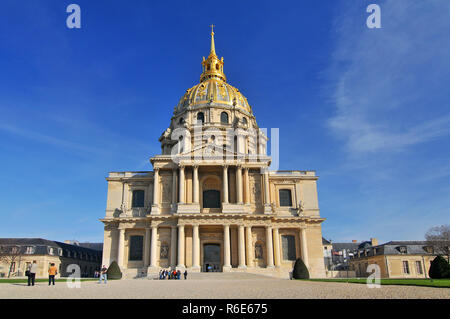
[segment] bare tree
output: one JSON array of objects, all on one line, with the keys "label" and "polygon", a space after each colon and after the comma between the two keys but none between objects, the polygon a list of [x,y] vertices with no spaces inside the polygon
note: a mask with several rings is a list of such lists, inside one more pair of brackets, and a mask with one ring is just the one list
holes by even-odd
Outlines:
[{"label": "bare tree", "polygon": [[450,263],[450,225],[442,225],[440,226],[436,226],[429,229],[425,235],[426,240],[429,245],[433,247],[435,253],[437,254],[446,256],[449,263]]},{"label": "bare tree", "polygon": [[9,265],[8,275],[8,279],[10,277],[12,270],[14,264],[15,266],[16,261],[19,260],[20,262],[20,258],[22,254],[21,252],[21,248],[22,247],[13,245],[11,246],[0,246],[0,262]]}]

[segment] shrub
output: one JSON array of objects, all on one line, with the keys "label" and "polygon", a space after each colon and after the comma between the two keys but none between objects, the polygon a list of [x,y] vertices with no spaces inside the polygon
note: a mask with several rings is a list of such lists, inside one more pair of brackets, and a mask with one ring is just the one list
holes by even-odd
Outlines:
[{"label": "shrub", "polygon": [[431,263],[429,271],[429,277],[433,279],[450,278],[450,266],[448,262],[441,256],[437,256]]},{"label": "shrub", "polygon": [[110,279],[120,279],[122,278],[122,274],[120,268],[117,263],[116,261],[113,261],[109,267],[107,271],[107,278]]},{"label": "shrub", "polygon": [[309,272],[306,266],[301,258],[298,258],[295,262],[293,272],[293,278],[296,279],[309,279]]}]

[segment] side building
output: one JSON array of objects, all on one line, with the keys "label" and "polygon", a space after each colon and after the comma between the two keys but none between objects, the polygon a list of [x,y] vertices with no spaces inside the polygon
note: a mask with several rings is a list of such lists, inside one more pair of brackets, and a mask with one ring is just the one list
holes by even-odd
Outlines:
[{"label": "side building", "polygon": [[436,256],[431,246],[424,241],[391,241],[384,244],[355,250],[350,258],[349,264],[350,269],[355,271],[357,277],[366,277],[369,275],[366,271],[369,264],[377,264],[380,268],[381,278],[429,278],[428,274],[431,262]]},{"label": "side building", "polygon": [[48,277],[48,269],[51,263],[55,263],[60,277],[64,277],[68,276],[67,267],[70,265],[75,264],[80,267],[81,277],[93,277],[95,271],[100,269],[102,257],[102,250],[87,248],[80,245],[74,245],[38,238],[0,238],[0,277],[19,277],[24,276],[25,272],[30,264],[36,261],[38,266],[38,270],[36,277]]}]

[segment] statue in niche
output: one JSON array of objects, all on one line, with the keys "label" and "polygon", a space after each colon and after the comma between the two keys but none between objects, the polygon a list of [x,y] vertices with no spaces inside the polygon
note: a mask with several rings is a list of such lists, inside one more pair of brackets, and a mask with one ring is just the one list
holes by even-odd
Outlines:
[{"label": "statue in niche", "polygon": [[164,242],[161,246],[160,253],[160,259],[168,259],[169,253],[169,246],[165,243]]}]

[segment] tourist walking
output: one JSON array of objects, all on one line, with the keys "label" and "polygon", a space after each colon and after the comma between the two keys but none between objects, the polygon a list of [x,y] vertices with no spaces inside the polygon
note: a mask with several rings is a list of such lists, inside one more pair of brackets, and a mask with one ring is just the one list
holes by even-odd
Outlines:
[{"label": "tourist walking", "polygon": [[51,265],[48,271],[49,277],[49,287],[51,284],[55,285],[55,277],[57,274],[57,269],[54,263],[51,263]]},{"label": "tourist walking", "polygon": [[181,276],[181,272],[179,269],[177,272],[177,279],[179,280]]},{"label": "tourist walking", "polygon": [[106,285],[107,281],[107,269],[105,265],[103,265],[100,271],[100,278],[98,282],[100,285],[102,281],[102,279],[104,279],[104,282]]},{"label": "tourist walking", "polygon": [[187,278],[188,273],[187,270],[185,270],[184,275],[184,280],[188,279]]},{"label": "tourist walking", "polygon": [[38,269],[38,265],[37,265],[36,261],[32,261],[34,262],[30,265],[29,271],[28,282],[28,286],[32,285],[33,287],[35,284],[35,277]]}]

